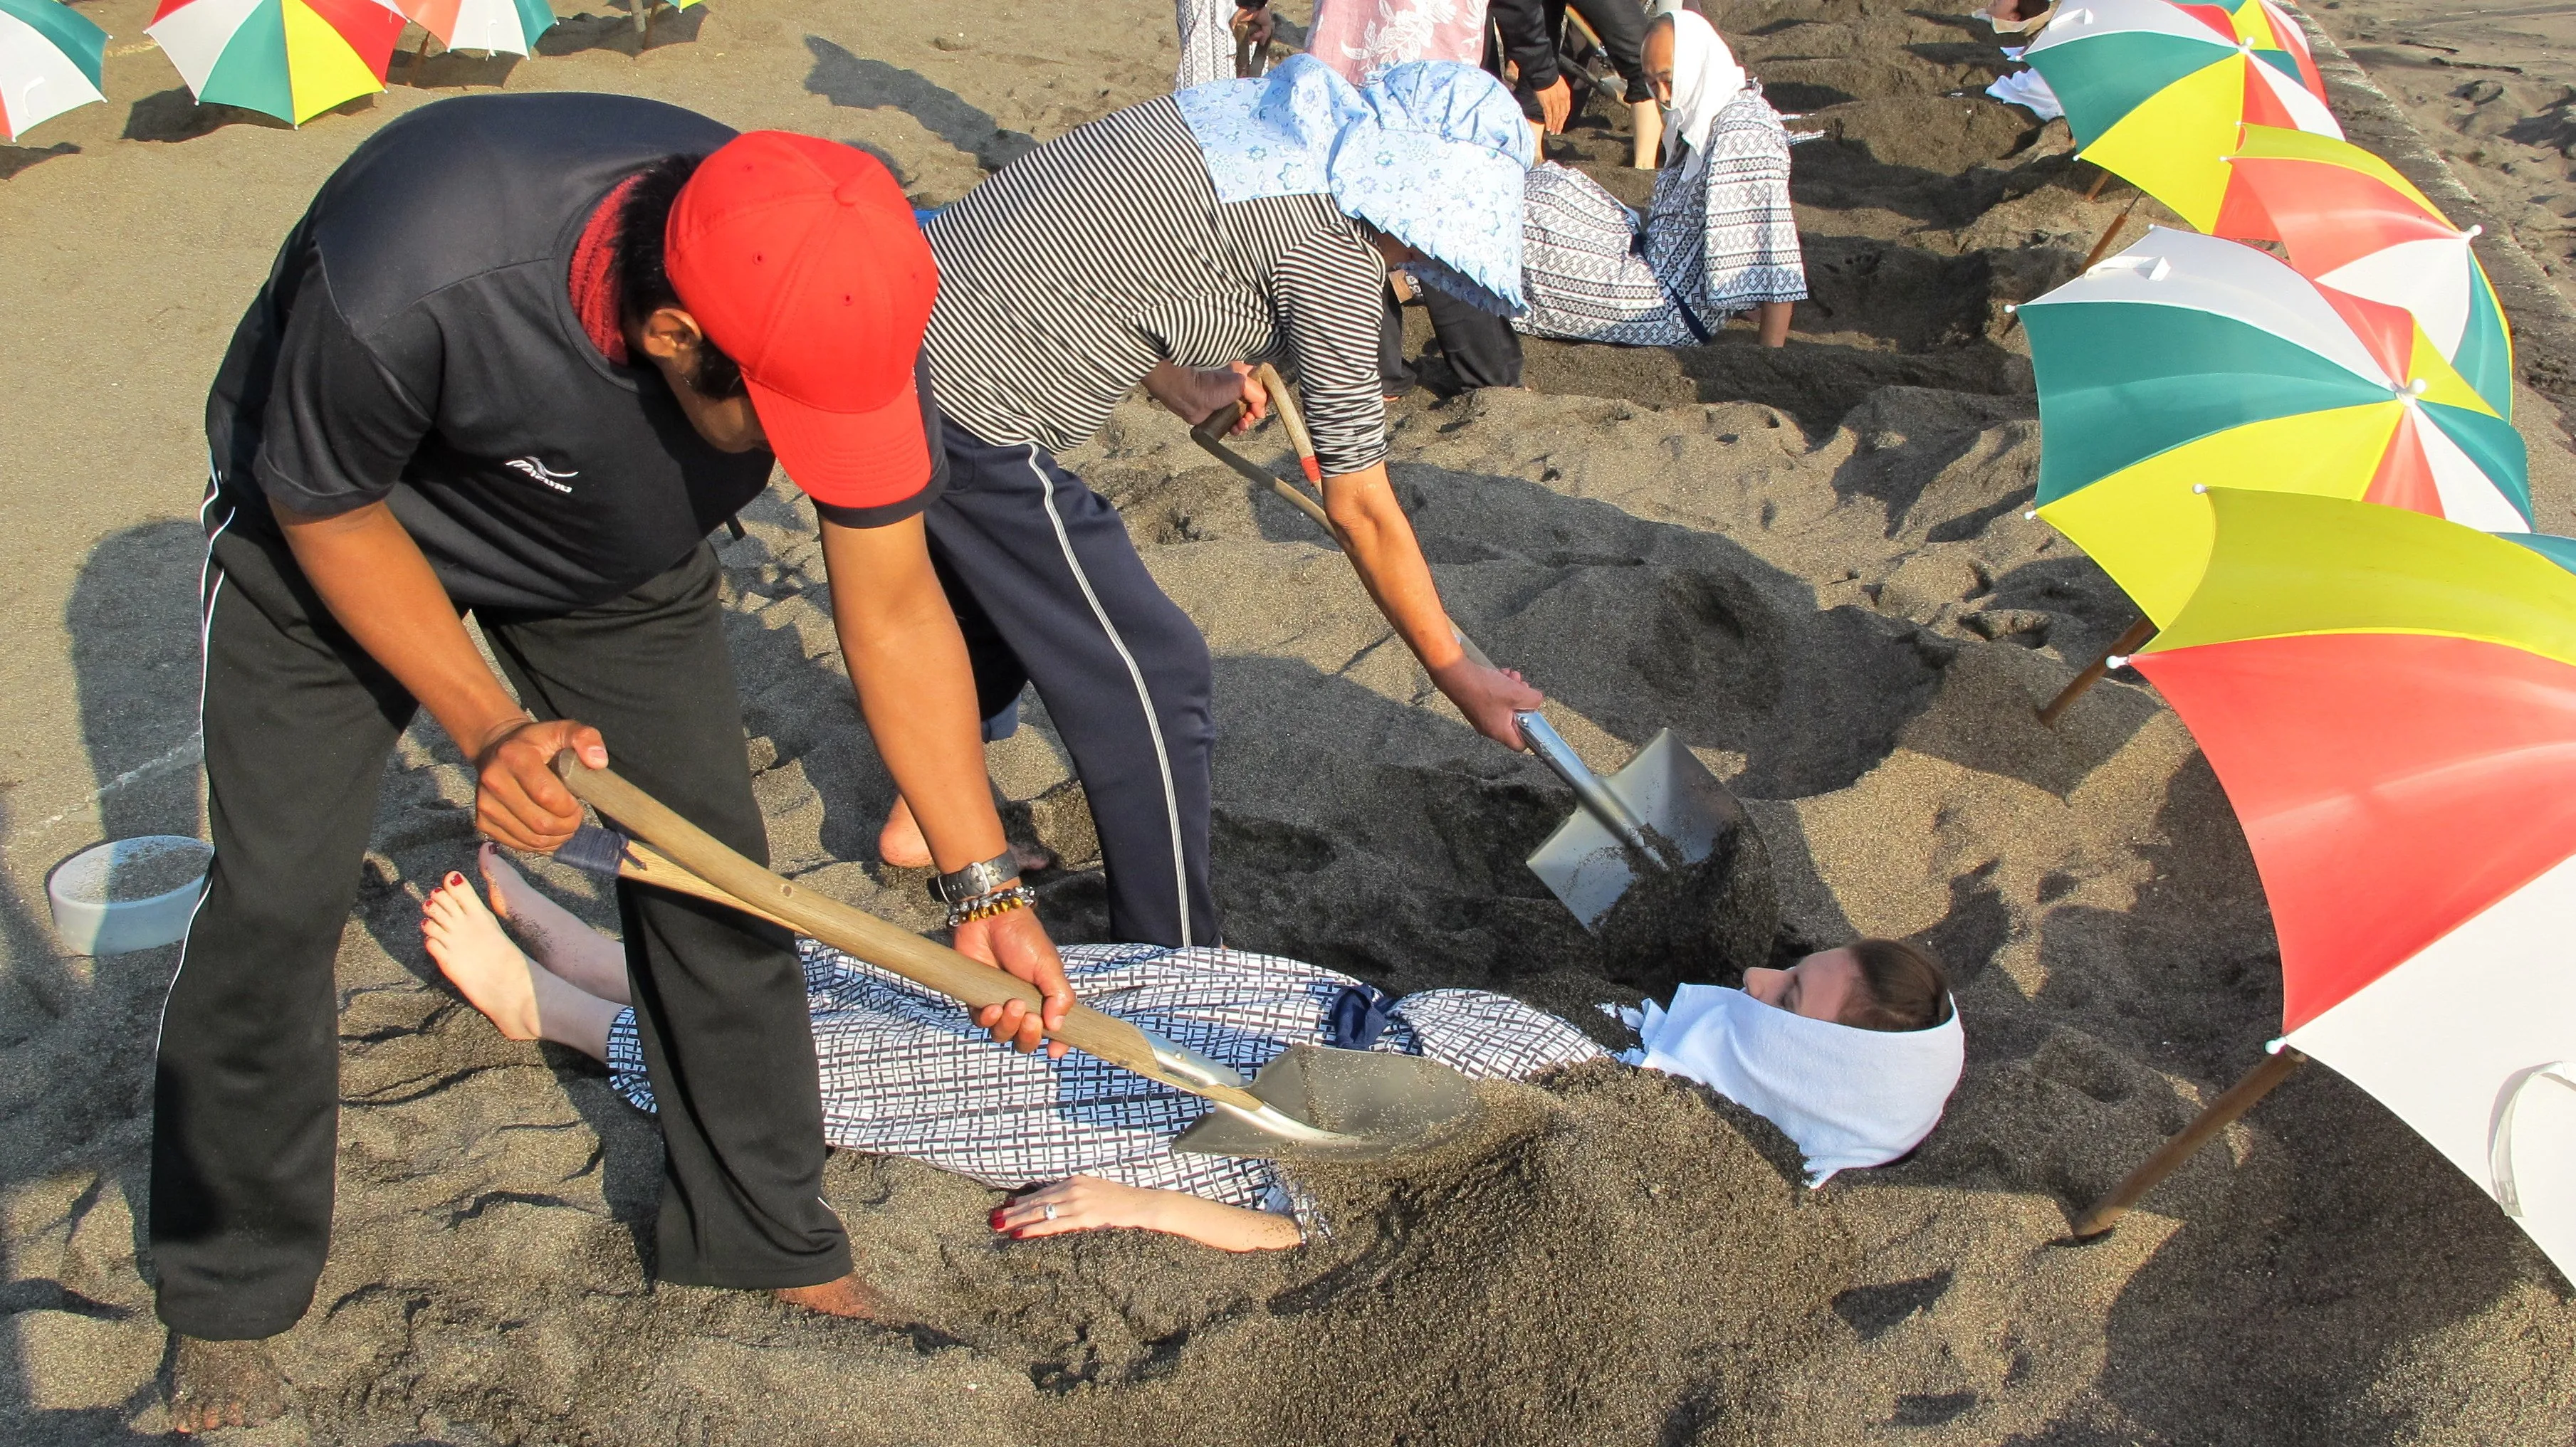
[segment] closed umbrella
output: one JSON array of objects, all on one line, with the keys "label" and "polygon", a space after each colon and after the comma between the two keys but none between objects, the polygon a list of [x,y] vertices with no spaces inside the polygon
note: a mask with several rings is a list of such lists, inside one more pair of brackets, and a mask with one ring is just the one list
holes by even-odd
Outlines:
[{"label": "closed umbrella", "polygon": [[106,31],[56,0],[0,0],[0,132],[13,142],[31,127],[74,107],[103,100],[100,85]]}]

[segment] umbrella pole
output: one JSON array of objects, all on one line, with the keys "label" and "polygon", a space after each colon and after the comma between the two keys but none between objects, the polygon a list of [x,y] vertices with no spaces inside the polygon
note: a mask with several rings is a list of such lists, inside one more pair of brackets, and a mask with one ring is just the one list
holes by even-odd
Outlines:
[{"label": "umbrella pole", "polygon": [[2197,1118],[2165,1143],[2073,1224],[2071,1235],[2080,1240],[2104,1234],[2152,1188],[2270,1092],[2306,1057],[2296,1050],[2284,1047],[2264,1060],[2210,1104]]},{"label": "umbrella pole", "polygon": [[2108,253],[2142,198],[2144,193],[2139,193],[2105,230],[2085,258],[2079,270],[2079,274],[2087,272]]},{"label": "umbrella pole", "polygon": [[2097,166],[2097,177],[2083,197],[2088,202],[2098,200],[2101,194],[2106,188],[2111,178],[2111,173]]},{"label": "umbrella pole", "polygon": [[2040,723],[2052,726],[2072,704],[2105,676],[2112,665],[2112,659],[2130,654],[2149,640],[2157,630],[2151,619],[2141,617],[2116,639],[2106,653],[2085,668],[2049,703],[2038,712]]}]

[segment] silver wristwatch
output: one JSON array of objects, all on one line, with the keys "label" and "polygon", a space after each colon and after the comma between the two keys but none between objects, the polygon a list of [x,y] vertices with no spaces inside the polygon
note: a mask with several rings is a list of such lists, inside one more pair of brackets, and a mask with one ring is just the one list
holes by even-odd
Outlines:
[{"label": "silver wristwatch", "polygon": [[935,877],[928,886],[931,897],[945,904],[956,905],[1000,890],[1020,875],[1014,852],[1006,848],[1002,854]]}]

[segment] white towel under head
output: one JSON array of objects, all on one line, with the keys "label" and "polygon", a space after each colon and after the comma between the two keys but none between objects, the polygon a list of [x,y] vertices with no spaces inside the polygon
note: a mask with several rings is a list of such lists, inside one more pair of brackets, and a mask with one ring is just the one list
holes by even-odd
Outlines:
[{"label": "white towel under head", "polygon": [[1632,1062],[1699,1081],[1778,1126],[1802,1151],[1813,1188],[1841,1170],[1879,1166],[1902,1156],[1930,1134],[1964,1071],[1964,1038],[1954,1005],[1949,1020],[1928,1029],[1906,1032],[1875,1031],[1806,1017],[1762,1003],[1736,988],[1686,984],[1677,988],[1669,1009],[1647,1002],[1637,1023],[1643,1047],[1624,1056]]}]

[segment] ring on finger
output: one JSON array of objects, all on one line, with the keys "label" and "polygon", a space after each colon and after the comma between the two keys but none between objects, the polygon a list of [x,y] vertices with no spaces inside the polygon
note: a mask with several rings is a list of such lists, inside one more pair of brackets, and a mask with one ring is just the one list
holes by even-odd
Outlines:
[{"label": "ring on finger", "polygon": [[1042,1215],[1044,1219],[1051,1222],[1058,1218],[1058,1207],[1052,1203],[1047,1203],[1042,1206]]}]

